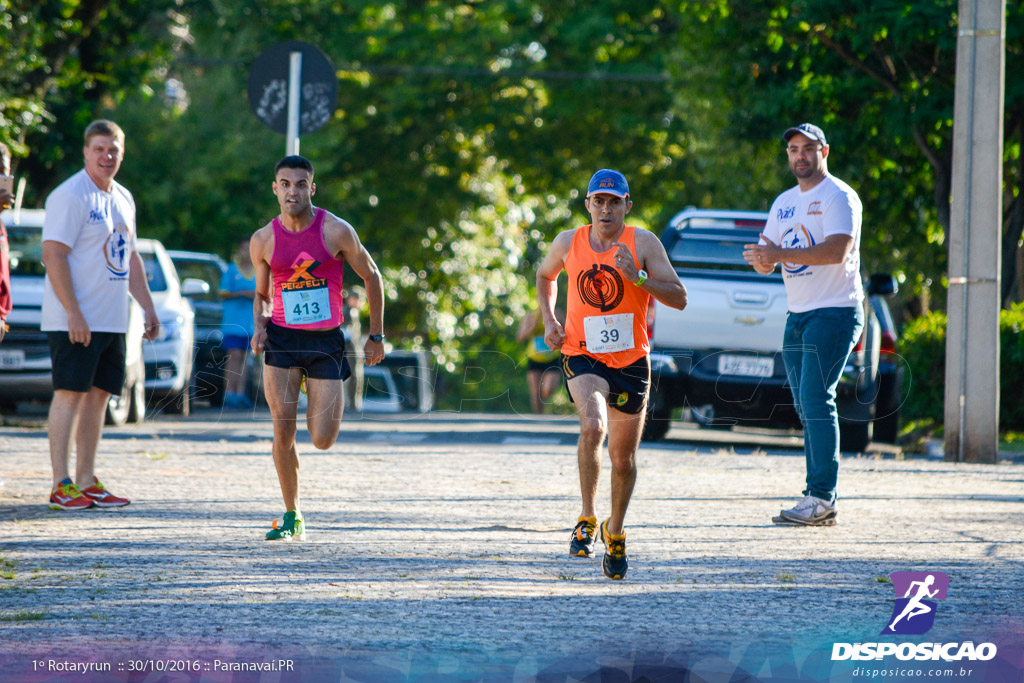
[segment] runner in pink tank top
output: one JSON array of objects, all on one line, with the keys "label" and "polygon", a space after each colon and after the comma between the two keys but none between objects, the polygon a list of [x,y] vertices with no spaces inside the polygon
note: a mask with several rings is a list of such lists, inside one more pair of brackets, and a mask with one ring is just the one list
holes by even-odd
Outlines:
[{"label": "runner in pink tank top", "polygon": [[323,226],[327,211],[318,207],[312,223],[302,231],[295,232],[285,229],[278,216],[272,220],[274,242],[273,253],[270,262],[274,285],[274,294],[271,320],[275,325],[295,329],[318,329],[339,327],[343,320],[341,293],[344,262],[329,252],[324,241]]},{"label": "runner in pink tank top", "polygon": [[326,210],[313,207],[312,198],[316,190],[312,162],[298,155],[284,157],[276,166],[273,187],[281,214],[254,234],[249,244],[255,272],[254,327],[252,346],[256,353],[264,352],[264,390],[274,423],[273,455],[286,512],[265,536],[267,540],[304,540],[305,522],[299,509],[298,482],[299,461],[296,446],[297,405],[304,378],[308,400],[306,422],[314,447],[326,451],[337,438],[344,406],[343,381],[351,373],[345,356],[345,341],[339,326],[343,319],[341,294],[343,267],[346,262],[364,282],[369,306],[369,335],[364,347],[365,364],[373,366],[384,359],[383,330],[383,284],[380,272],[351,225]]}]

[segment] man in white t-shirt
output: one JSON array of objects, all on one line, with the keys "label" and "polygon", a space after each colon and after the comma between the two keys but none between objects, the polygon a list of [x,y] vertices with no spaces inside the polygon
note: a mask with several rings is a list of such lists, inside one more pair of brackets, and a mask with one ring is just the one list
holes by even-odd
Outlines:
[{"label": "man in white t-shirt", "polygon": [[842,370],[864,326],[863,292],[860,275],[861,203],[857,193],[848,185],[828,173],[826,160],[830,150],[822,129],[806,122],[784,132],[789,165],[799,184],[783,193],[774,202],[760,242],[745,246],[744,256],[758,273],[769,274],[781,263],[789,307],[784,339],[783,358],[797,411],[803,426],[807,475],[803,501],[772,519],[778,523],[813,525],[834,525],[836,520],[836,489],[839,459],[839,435],[836,390]]},{"label": "man in white t-shirt", "polygon": [[[48,425],[53,484],[50,500],[51,509],[76,510],[92,507],[122,507],[131,501],[111,494],[94,474],[94,462],[110,394],[121,392],[126,372],[126,337],[129,315],[129,292],[145,311],[146,339],[156,338],[160,328],[141,258],[135,250],[136,228],[135,204],[130,192],[114,180],[124,154],[124,133],[116,123],[98,119],[84,130],[84,169],[61,184],[47,198],[43,236],[43,260],[46,267],[41,330],[47,333],[52,361],[54,394],[50,407]],[[69,457],[72,435],[77,449],[75,481],[69,477]]]}]

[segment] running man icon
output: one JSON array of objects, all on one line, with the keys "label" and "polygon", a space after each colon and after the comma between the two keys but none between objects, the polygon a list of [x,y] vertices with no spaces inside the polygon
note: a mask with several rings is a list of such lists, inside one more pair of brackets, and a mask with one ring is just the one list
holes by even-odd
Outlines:
[{"label": "running man icon", "polygon": [[933,626],[937,604],[936,600],[944,600],[948,589],[949,580],[947,575],[941,572],[894,572],[891,576],[897,596],[903,595],[897,598],[890,623],[882,633],[887,634],[920,635],[928,631]]}]

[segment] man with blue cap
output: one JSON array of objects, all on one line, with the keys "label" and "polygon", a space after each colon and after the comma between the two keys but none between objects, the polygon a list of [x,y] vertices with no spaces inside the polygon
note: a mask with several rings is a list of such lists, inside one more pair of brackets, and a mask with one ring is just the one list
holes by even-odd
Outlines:
[{"label": "man with blue cap", "polygon": [[798,184],[780,195],[773,203],[760,243],[747,245],[743,255],[757,272],[768,275],[780,263],[786,289],[789,309],[784,336],[783,358],[799,419],[803,422],[806,477],[803,500],[772,519],[775,523],[829,526],[836,524],[836,495],[839,458],[839,434],[836,391],[840,375],[864,325],[863,291],[861,282],[859,245],[861,236],[862,204],[852,187],[827,172],[829,147],[823,130],[814,124],[806,123],[787,129],[783,135],[790,168]]},{"label": "man with blue cap", "polygon": [[[577,406],[581,428],[577,451],[583,505],[570,541],[570,556],[593,558],[597,534],[596,498],[601,466],[601,448],[607,435],[611,470],[611,515],[600,524],[600,534],[605,547],[602,570],[609,579],[624,579],[628,566],[625,547],[624,519],[636,478],[635,456],[644,424],[650,379],[650,344],[647,332],[647,312],[651,297],[678,310],[686,306],[686,291],[675,272],[660,241],[653,233],[624,224],[632,205],[628,183],[622,173],[605,168],[592,175],[585,204],[592,223],[558,234],[537,273],[537,289],[547,345],[562,352],[562,367],[571,401]],[[568,273],[567,313],[564,327],[556,318],[557,278],[564,269]]]}]

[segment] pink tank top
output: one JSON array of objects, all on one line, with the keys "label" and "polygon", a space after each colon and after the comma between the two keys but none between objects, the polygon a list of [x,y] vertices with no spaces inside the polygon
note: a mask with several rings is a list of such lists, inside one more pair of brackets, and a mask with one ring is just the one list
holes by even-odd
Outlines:
[{"label": "pink tank top", "polygon": [[325,209],[317,209],[312,223],[300,232],[292,232],[283,227],[278,216],[273,219],[274,248],[270,264],[274,283],[272,322],[278,326],[296,329],[325,329],[339,326],[343,320],[341,293],[344,261],[333,256],[326,247],[323,228],[326,213]]}]

